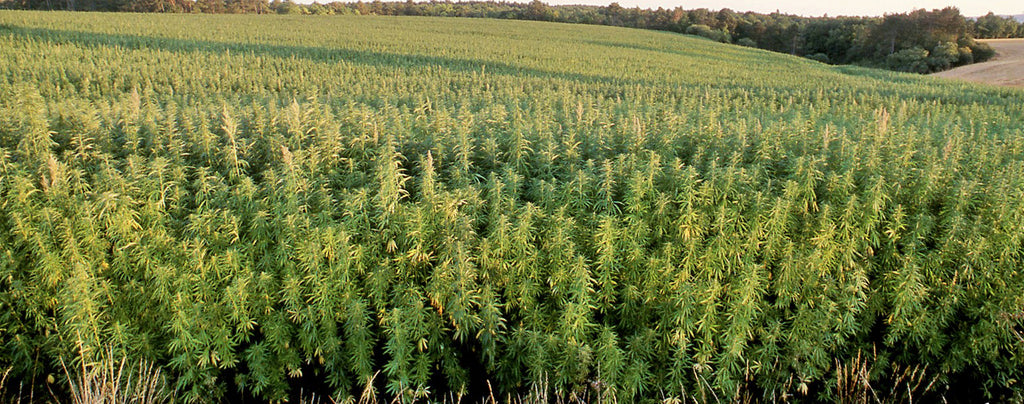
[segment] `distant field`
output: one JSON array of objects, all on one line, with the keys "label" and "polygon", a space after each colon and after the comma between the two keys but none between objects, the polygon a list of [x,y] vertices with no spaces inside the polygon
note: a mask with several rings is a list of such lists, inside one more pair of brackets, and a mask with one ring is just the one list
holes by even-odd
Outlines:
[{"label": "distant field", "polygon": [[1002,86],[1024,88],[1024,39],[995,39],[981,41],[993,46],[998,56],[987,62],[965,66],[946,71],[933,74],[934,76]]},{"label": "distant field", "polygon": [[67,395],[67,372],[120,358],[145,359],[161,367],[179,401],[280,401],[328,395],[339,402],[376,398],[400,403],[483,398],[609,402],[815,401],[856,403],[876,395],[890,401],[1020,400],[1024,368],[1024,91],[853,67],[834,67],[804,59],[675,34],[609,27],[479,19],[356,16],[164,15],[0,11],[0,375],[9,375],[0,397],[13,395],[10,385]]}]

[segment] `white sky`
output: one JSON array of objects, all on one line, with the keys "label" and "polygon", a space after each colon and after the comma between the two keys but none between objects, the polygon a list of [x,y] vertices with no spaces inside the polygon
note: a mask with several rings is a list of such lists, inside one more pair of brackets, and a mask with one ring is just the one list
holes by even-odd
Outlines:
[{"label": "white sky", "polygon": [[[1003,15],[1024,14],[1024,2],[1017,0],[861,0],[854,1],[799,0],[617,0],[620,5],[627,8],[638,7],[655,9],[659,7],[672,9],[681,5],[684,9],[707,8],[713,10],[729,8],[739,12],[750,11],[769,13],[777,10],[784,13],[808,16],[820,16],[826,14],[830,16],[878,16],[888,13],[906,12],[921,8],[932,9],[954,6],[960,9],[962,14],[969,17],[981,16],[990,11]],[[549,4],[581,4],[605,6],[616,0],[541,0]],[[295,0],[300,3],[312,4],[313,0]],[[323,4],[333,0],[317,0]],[[527,2],[530,0],[513,0],[520,2]],[[362,0],[368,2],[373,0]]]}]

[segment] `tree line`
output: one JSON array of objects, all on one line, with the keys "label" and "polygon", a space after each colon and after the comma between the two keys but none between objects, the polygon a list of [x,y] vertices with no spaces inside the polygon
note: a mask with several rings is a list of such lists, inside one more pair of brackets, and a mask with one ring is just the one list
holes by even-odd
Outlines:
[{"label": "tree line", "polygon": [[696,35],[719,41],[797,55],[832,64],[854,64],[906,72],[928,73],[987,60],[995,55],[992,49],[974,38],[995,38],[1024,37],[1024,25],[1009,17],[1002,17],[991,13],[977,19],[968,19],[953,7],[928,11],[924,9],[881,17],[803,17],[777,13],[737,12],[727,8],[716,11],[705,9],[655,9],[625,8],[616,3],[605,6],[552,6],[537,0],[527,3],[485,1],[481,2],[394,2],[372,1],[317,3],[306,5],[276,0],[64,0],[0,0],[6,8],[108,11],[161,12],[237,13],[400,15],[517,19],[618,26],[667,31]]},{"label": "tree line", "polygon": [[975,38],[985,39],[1004,38],[1024,38],[1024,21],[1019,21],[1011,16],[1000,16],[990,12],[988,14],[973,21],[972,22],[972,33]]}]

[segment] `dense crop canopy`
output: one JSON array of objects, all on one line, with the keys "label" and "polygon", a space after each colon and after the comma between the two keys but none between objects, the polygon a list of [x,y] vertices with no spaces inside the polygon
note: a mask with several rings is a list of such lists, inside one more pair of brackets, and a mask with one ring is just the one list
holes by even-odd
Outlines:
[{"label": "dense crop canopy", "polygon": [[94,361],[104,352],[158,362],[187,401],[243,392],[275,401],[310,385],[341,397],[356,394],[373,378],[383,394],[411,399],[419,394],[495,390],[516,394],[534,388],[622,400],[708,394],[776,399],[787,393],[834,399],[837,378],[861,357],[871,357],[871,381],[885,386],[894,372],[917,367],[960,394],[1019,395],[1024,366],[1024,93],[850,67],[829,67],[806,60],[670,34],[616,28],[527,22],[422,18],[217,16],[41,13],[0,11],[0,367],[27,381],[58,372],[61,358]]}]

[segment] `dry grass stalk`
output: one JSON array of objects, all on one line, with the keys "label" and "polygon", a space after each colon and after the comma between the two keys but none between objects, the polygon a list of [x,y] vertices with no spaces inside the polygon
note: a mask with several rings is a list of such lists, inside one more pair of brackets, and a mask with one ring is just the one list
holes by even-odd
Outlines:
[{"label": "dry grass stalk", "polygon": [[73,378],[65,365],[64,369],[69,381],[69,387],[73,404],[159,404],[169,402],[172,397],[166,389],[164,379],[159,368],[144,361],[139,361],[136,366],[130,366],[124,357],[119,362],[108,357],[95,364],[82,364],[78,375]]},{"label": "dry grass stalk", "polygon": [[872,362],[877,361],[877,353],[873,352],[872,358],[866,358],[859,351],[857,355],[850,363],[842,364],[837,361],[836,380],[836,398],[838,403],[849,404],[864,404],[875,403],[879,404],[914,403],[916,397],[921,397],[932,391],[937,380],[937,376],[927,378],[926,367],[916,366],[895,366],[886,384],[892,387],[880,396],[871,384]]}]

